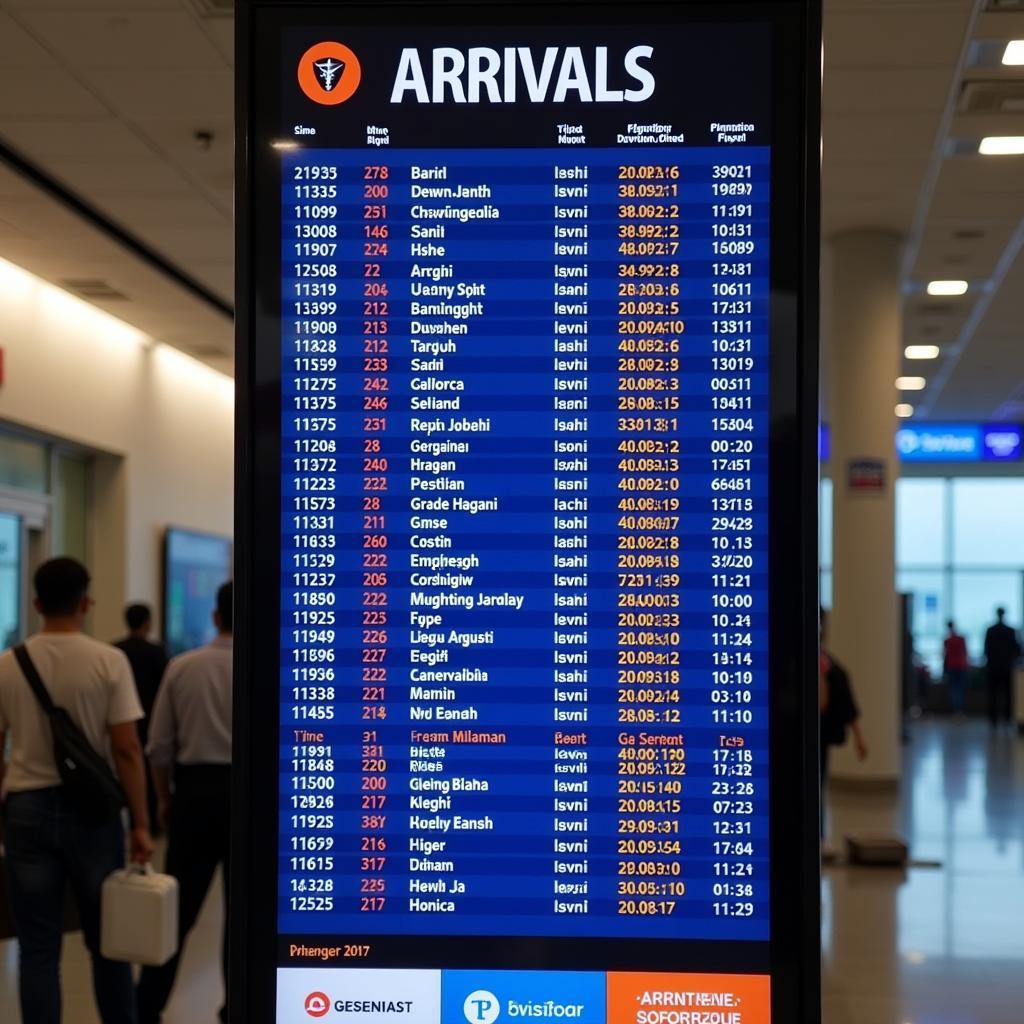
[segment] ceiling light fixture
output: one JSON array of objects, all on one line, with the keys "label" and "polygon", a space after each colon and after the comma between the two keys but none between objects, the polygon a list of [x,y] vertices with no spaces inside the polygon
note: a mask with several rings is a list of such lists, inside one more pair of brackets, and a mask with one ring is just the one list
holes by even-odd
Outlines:
[{"label": "ceiling light fixture", "polygon": [[926,385],[926,378],[915,376],[901,376],[896,379],[895,385],[898,390],[903,391],[920,391],[925,389]]},{"label": "ceiling light fixture", "polygon": [[910,345],[905,348],[904,354],[906,359],[913,360],[927,360],[939,358],[940,348],[934,345]]},{"label": "ceiling light fixture", "polygon": [[1009,66],[1017,66],[1024,65],[1024,39],[1019,39],[1008,42],[1002,58],[1002,64]]},{"label": "ceiling light fixture", "polygon": [[1024,136],[988,136],[981,140],[978,151],[982,155],[1024,155]]},{"label": "ceiling light fixture", "polygon": [[271,147],[277,150],[294,150],[299,148],[299,143],[289,140],[276,140],[271,142]]},{"label": "ceiling light fixture", "polygon": [[969,285],[967,281],[959,280],[935,280],[928,283],[927,288],[927,294],[931,296],[960,296],[965,294],[969,290]]},{"label": "ceiling light fixture", "polygon": [[900,418],[909,418],[913,416],[914,412],[914,406],[908,403],[900,403],[895,406],[895,415]]}]

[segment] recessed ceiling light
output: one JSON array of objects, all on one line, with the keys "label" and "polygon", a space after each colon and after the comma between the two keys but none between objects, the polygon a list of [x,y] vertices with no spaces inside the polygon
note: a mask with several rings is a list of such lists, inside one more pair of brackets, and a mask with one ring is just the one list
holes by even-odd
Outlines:
[{"label": "recessed ceiling light", "polygon": [[908,418],[913,416],[914,412],[914,406],[907,403],[900,403],[895,406],[895,415],[900,418]]},{"label": "recessed ceiling light", "polygon": [[1019,39],[1008,42],[1002,58],[1002,64],[1016,66],[1024,65],[1024,39]]},{"label": "recessed ceiling light", "polygon": [[901,376],[896,379],[895,385],[898,390],[903,391],[918,391],[923,390],[926,386],[926,378],[915,376]]},{"label": "recessed ceiling light", "polygon": [[928,283],[927,288],[927,294],[931,296],[960,296],[964,294],[968,291],[969,285],[967,281],[959,280],[936,280]]},{"label": "recessed ceiling light", "polygon": [[1019,155],[1024,154],[1024,136],[991,136],[981,139],[978,152],[982,155]]},{"label": "recessed ceiling light", "polygon": [[278,150],[294,150],[299,148],[299,144],[296,142],[288,140],[276,140],[271,142],[271,147]]},{"label": "recessed ceiling light", "polygon": [[929,345],[910,345],[905,348],[904,354],[907,359],[914,360],[928,360],[938,358],[940,351],[939,346]]}]

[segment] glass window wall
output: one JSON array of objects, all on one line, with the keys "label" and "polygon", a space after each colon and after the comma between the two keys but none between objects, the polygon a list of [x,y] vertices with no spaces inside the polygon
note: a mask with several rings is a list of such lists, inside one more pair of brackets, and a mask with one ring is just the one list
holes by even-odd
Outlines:
[{"label": "glass window wall", "polygon": [[[896,588],[913,596],[915,649],[936,679],[942,676],[942,641],[950,618],[966,638],[972,660],[981,663],[985,629],[995,621],[995,609],[1001,606],[1007,609],[1007,621],[1019,630],[1024,624],[1024,479],[995,478],[903,478],[896,484]],[[832,481],[823,479],[821,491],[820,557],[822,602],[831,605],[832,559]]]}]

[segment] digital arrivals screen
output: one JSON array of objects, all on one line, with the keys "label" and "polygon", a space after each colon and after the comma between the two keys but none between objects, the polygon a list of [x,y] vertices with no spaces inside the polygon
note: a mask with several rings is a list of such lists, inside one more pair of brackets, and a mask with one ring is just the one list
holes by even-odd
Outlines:
[{"label": "digital arrivals screen", "polygon": [[773,206],[773,23],[752,4],[739,19],[715,4],[698,19],[638,5],[617,25],[611,9],[517,8],[510,22],[467,25],[460,9],[306,8],[279,24],[275,108],[260,145],[273,145],[279,192],[263,196],[280,248],[268,262],[277,282],[280,403],[279,691],[276,920],[278,1021],[555,1022],[662,1024],[767,1024],[771,1018],[770,583],[770,530]]}]

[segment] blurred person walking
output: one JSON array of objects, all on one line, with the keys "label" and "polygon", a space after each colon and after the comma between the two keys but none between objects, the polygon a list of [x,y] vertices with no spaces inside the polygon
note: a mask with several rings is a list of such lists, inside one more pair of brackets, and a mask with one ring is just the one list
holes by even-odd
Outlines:
[{"label": "blurred person walking", "polygon": [[992,728],[996,728],[999,724],[1011,722],[1012,700],[1011,694],[1012,676],[1016,662],[1021,653],[1021,646],[1016,631],[1005,623],[1005,609],[1001,607],[996,609],[997,622],[988,628],[985,638],[984,649],[986,660],[988,715]]},{"label": "blurred person walking", "polygon": [[948,632],[943,644],[943,666],[945,679],[949,692],[952,710],[958,716],[962,716],[965,709],[966,694],[970,667],[970,662],[965,638],[956,631],[954,622],[951,620],[946,623]]},{"label": "blurred person walking", "polygon": [[[124,617],[129,632],[127,636],[115,642],[114,646],[123,651],[129,660],[144,714],[138,725],[141,744],[144,750],[148,742],[149,723],[152,715],[159,686],[168,663],[167,653],[163,644],[152,642],[149,638],[152,628],[152,616],[150,608],[145,604],[138,603],[129,605],[125,610]],[[156,793],[151,773],[146,772],[147,794],[150,822],[159,828]]]},{"label": "blurred person walking", "polygon": [[68,883],[76,900],[86,944],[91,956],[95,998],[103,1024],[134,1024],[136,1017],[130,964],[108,961],[100,955],[101,885],[109,874],[125,865],[125,843],[121,816],[112,811],[108,820],[96,821],[65,789],[55,759],[50,720],[20,664],[26,653],[53,705],[64,710],[90,746],[108,760],[123,789],[131,817],[130,859],[145,864],[153,853],[146,806],[143,758],[136,723],[143,715],[127,658],[118,650],[84,635],[82,629],[92,603],[88,593],[90,578],[85,567],[71,558],[57,558],[42,564],[34,576],[35,608],[42,617],[42,631],[29,638],[23,648],[0,655],[0,753],[10,735],[10,761],[0,765],[4,798],[3,833],[10,898],[19,944],[19,993],[24,1024],[59,1024],[61,1017],[60,963],[65,890]]},{"label": "blurred person walking", "polygon": [[848,729],[853,735],[858,760],[864,760],[868,754],[868,749],[859,724],[860,713],[856,702],[848,673],[826,648],[827,632],[827,612],[821,608],[820,618],[819,684],[820,742],[820,834],[823,841],[825,836],[826,808],[826,797],[829,763],[829,748],[846,744]]},{"label": "blurred person walking", "polygon": [[[211,644],[171,659],[159,690],[150,729],[148,750],[157,793],[159,818],[168,832],[167,873],[179,879],[179,952],[165,966],[143,968],[137,990],[140,1024],[158,1024],[173,989],[184,944],[197,919],[219,864],[222,868],[225,911],[222,951],[222,967],[227,997],[227,944],[226,911],[230,833],[230,776],[232,729],[232,669],[233,585],[229,582],[219,587],[213,619],[218,635]],[[227,1004],[220,1011],[221,1021],[228,1021]]]}]

